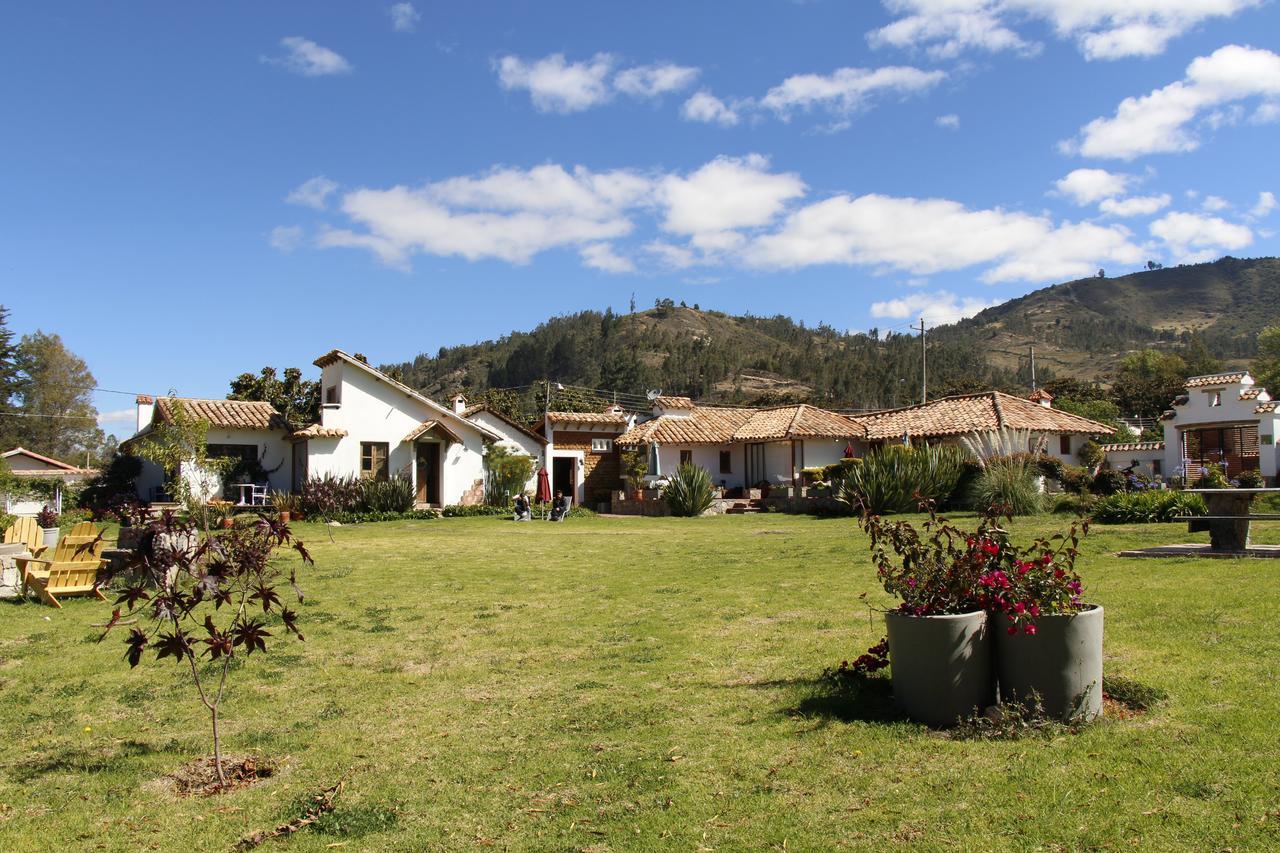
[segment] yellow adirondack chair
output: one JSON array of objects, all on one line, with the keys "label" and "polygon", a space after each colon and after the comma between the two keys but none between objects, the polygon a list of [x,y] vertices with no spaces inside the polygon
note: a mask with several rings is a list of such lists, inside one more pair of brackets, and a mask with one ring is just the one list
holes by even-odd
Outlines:
[{"label": "yellow adirondack chair", "polygon": [[18,519],[3,532],[3,544],[24,544],[31,556],[39,556],[47,549],[43,542],[43,532],[33,517],[23,517]]},{"label": "yellow adirondack chair", "polygon": [[106,543],[97,535],[85,535],[73,536],[69,534],[60,539],[51,559],[42,559],[27,557],[17,557],[15,561],[22,575],[22,591],[25,596],[28,589],[33,587],[42,599],[56,607],[60,607],[56,595],[70,595],[93,594],[106,601],[96,586],[97,574],[104,562],[102,555]]},{"label": "yellow adirondack chair", "polygon": [[72,537],[81,536],[97,536],[99,531],[96,525],[91,521],[82,521],[77,523],[68,531],[67,535]]}]

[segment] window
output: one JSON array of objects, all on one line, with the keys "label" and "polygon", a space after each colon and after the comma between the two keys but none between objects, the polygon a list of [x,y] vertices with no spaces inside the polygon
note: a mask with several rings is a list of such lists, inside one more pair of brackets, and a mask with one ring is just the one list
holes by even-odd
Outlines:
[{"label": "window", "polygon": [[1071,437],[1068,435],[1060,435],[1060,447],[1059,451],[1060,455],[1071,455]]},{"label": "window", "polygon": [[680,465],[690,464],[691,465],[693,461],[693,454],[691,449],[681,449],[679,453]]},{"label": "window", "polygon": [[729,450],[721,450],[719,453],[719,467],[720,473],[732,473],[732,452]]},{"label": "window", "polygon": [[258,457],[256,445],[229,444],[206,444],[206,455],[212,459],[229,459],[241,461],[255,461]]},{"label": "window", "polygon": [[593,453],[607,453],[612,451],[613,447],[613,440],[606,438],[592,438],[591,449]]},{"label": "window", "polygon": [[1162,476],[1162,460],[1158,459],[1153,459],[1151,463],[1153,476]]},{"label": "window", "polygon": [[336,406],[340,404],[339,391],[339,386],[335,385],[326,387],[324,401],[325,405],[329,405]]},{"label": "window", "polygon": [[1221,391],[1213,390],[1205,392],[1208,398],[1208,405],[1211,407],[1219,407],[1222,405],[1221,400]]},{"label": "window", "polygon": [[361,442],[361,478],[385,481],[389,479],[388,451],[389,445],[384,442]]}]

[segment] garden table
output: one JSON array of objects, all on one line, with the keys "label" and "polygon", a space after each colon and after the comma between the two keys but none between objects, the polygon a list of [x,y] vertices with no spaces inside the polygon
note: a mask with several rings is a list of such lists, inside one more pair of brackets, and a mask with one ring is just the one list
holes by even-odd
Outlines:
[{"label": "garden table", "polygon": [[1189,521],[1189,532],[1209,531],[1211,541],[1210,550],[1214,552],[1244,552],[1250,548],[1250,524],[1252,520],[1280,520],[1280,514],[1250,514],[1249,507],[1254,497],[1260,494],[1280,492],[1280,488],[1229,488],[1225,489],[1187,489],[1186,492],[1201,494],[1205,500],[1208,513],[1204,516],[1184,516],[1177,519]]}]

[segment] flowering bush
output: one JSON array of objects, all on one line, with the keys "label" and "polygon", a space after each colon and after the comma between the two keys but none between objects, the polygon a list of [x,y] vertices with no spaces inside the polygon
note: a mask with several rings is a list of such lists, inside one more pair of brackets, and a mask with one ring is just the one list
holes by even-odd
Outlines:
[{"label": "flowering bush", "polygon": [[959,614],[981,609],[1008,614],[1014,623],[1011,632],[1021,626],[1027,634],[1035,634],[1035,618],[1043,614],[1080,612],[1082,583],[1074,568],[1080,537],[1087,533],[1088,521],[1073,524],[1067,533],[1038,539],[1023,548],[1012,542],[995,513],[983,513],[975,530],[965,530],[936,515],[931,504],[925,503],[930,518],[922,524],[923,534],[907,521],[889,523],[877,516],[865,515],[860,522],[870,537],[873,561],[885,590],[901,599],[898,612],[917,616]]},{"label": "flowering bush", "polygon": [[40,511],[35,516],[36,523],[42,528],[47,529],[59,527],[59,514],[47,505],[44,505]]}]

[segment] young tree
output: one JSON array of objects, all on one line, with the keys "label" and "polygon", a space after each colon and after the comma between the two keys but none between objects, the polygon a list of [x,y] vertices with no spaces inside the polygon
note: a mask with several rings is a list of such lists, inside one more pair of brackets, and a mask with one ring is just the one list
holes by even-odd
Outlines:
[{"label": "young tree", "polygon": [[272,404],[291,425],[298,427],[313,423],[319,420],[321,394],[319,382],[310,380],[304,380],[300,369],[291,367],[284,370],[282,379],[278,378],[276,368],[268,366],[261,369],[260,374],[243,373],[230,383],[231,390],[227,399],[246,401],[264,401]]},{"label": "young tree", "polygon": [[23,414],[28,416],[20,418],[17,432],[21,445],[37,452],[68,461],[83,460],[85,453],[96,453],[104,440],[104,434],[97,424],[97,412],[91,399],[96,381],[84,361],[67,349],[58,335],[37,331],[22,338],[16,350],[17,386]]},{"label": "young tree", "polygon": [[487,446],[485,458],[485,465],[488,472],[488,485],[486,497],[490,505],[504,505],[512,499],[515,494],[524,490],[529,479],[533,472],[535,460],[526,454],[514,452],[506,446],[494,443]]},{"label": "young tree", "polygon": [[17,352],[13,340],[13,332],[7,326],[9,311],[0,304],[0,449],[6,450],[19,443],[17,439],[18,422],[23,419],[14,416],[17,411],[17,399],[19,392],[18,371],[16,361]]}]

